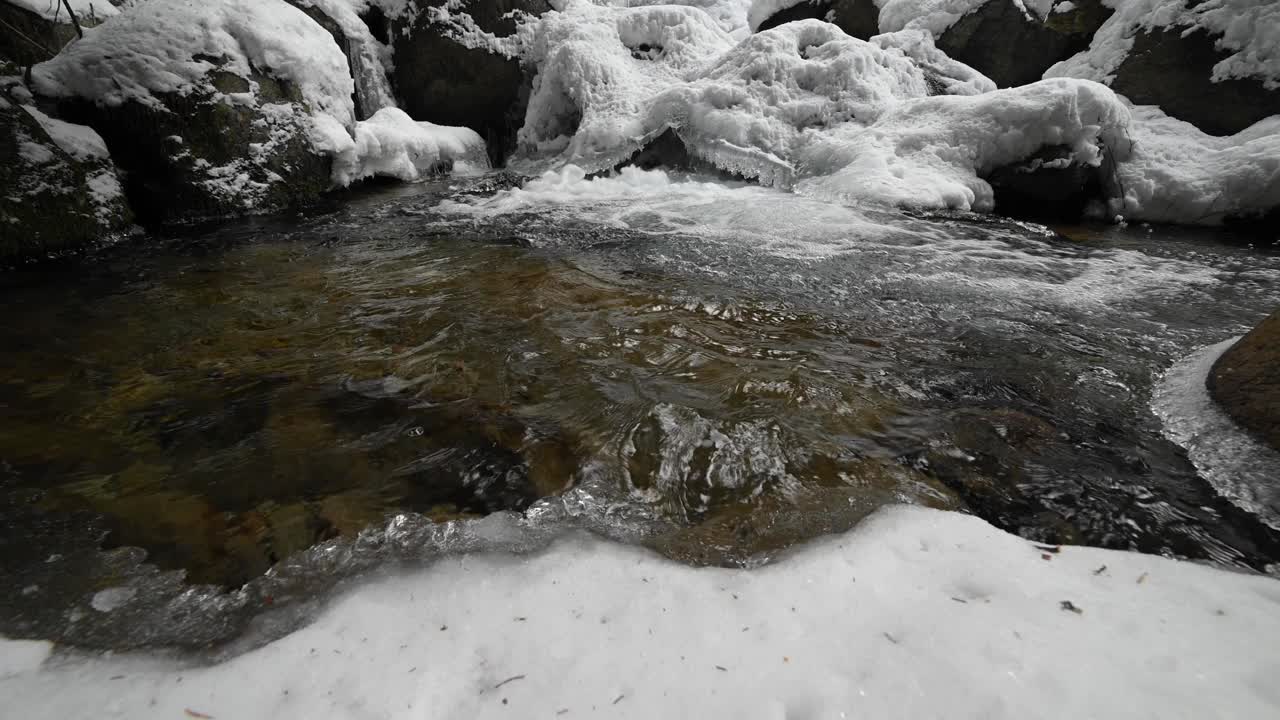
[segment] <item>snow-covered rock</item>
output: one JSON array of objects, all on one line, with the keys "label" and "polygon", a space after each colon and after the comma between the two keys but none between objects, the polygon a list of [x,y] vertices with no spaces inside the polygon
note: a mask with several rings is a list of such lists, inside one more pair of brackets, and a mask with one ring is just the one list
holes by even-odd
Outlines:
[{"label": "snow-covered rock", "polygon": [[1095,34],[1088,50],[1050,68],[1045,77],[1079,77],[1106,83],[1136,104],[1159,105],[1167,114],[1192,123],[1205,132],[1217,135],[1232,135],[1267,117],[1280,114],[1280,5],[1272,0],[1222,0],[1211,2],[1188,0],[1126,0]]},{"label": "snow-covered rock", "polygon": [[153,0],[137,5],[33,70],[34,88],[44,96],[59,100],[64,114],[93,127],[103,135],[117,163],[129,173],[129,194],[137,211],[147,219],[167,221],[263,212],[312,203],[330,185],[331,160],[314,143],[314,118],[325,117],[346,127],[354,126],[353,85],[346,59],[330,35],[311,18],[282,0]]},{"label": "snow-covered rock", "polygon": [[47,644],[0,643],[0,700],[9,715],[25,718],[352,718],[659,718],[695,716],[702,718],[1121,718],[1275,717],[1280,698],[1271,680],[1280,668],[1280,582],[1147,555],[1073,547],[1043,549],[969,516],[908,507],[882,510],[848,533],[819,540],[770,565],[750,570],[686,567],[640,549],[575,535],[527,556],[494,553],[447,557],[426,569],[373,580],[331,603],[313,624],[272,644],[213,666],[180,665],[162,657],[50,658]]},{"label": "snow-covered rock", "polygon": [[119,179],[101,137],[89,128],[54,119],[34,107],[19,104],[9,95],[0,91],[0,261],[25,260],[75,250],[117,237],[128,230],[132,217],[125,202]]},{"label": "snow-covered rock", "polygon": [[454,171],[457,164],[464,164],[473,172],[487,170],[489,166],[485,143],[476,132],[468,128],[441,126],[426,122],[416,122],[399,108],[383,108],[367,120],[357,123],[353,139],[337,123],[330,121],[328,131],[333,144],[330,148],[335,157],[333,174],[335,184],[345,186],[370,177],[389,177],[408,182],[416,181],[430,175]]},{"label": "snow-covered rock", "polygon": [[530,93],[530,79],[515,56],[517,17],[537,16],[551,9],[548,0],[417,0],[410,2],[391,0],[372,0],[387,17],[394,62],[393,81],[403,108],[414,118],[444,125],[470,127],[486,139],[494,164],[500,164],[512,151]]},{"label": "snow-covered rock", "polygon": [[383,108],[397,106],[385,68],[390,62],[391,49],[374,37],[371,30],[356,12],[356,7],[351,0],[286,0],[297,7],[327,30],[346,55],[355,87],[354,106],[356,117],[362,120],[367,119]]}]

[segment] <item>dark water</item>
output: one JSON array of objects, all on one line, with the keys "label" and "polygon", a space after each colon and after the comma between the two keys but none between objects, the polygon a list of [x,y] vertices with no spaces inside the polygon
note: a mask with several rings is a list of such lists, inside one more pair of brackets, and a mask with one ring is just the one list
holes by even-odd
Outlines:
[{"label": "dark water", "polygon": [[[694,563],[748,564],[815,534],[848,528],[878,505],[905,502],[972,512],[1028,538],[1161,553],[1261,571],[1280,560],[1280,533],[1215,494],[1149,410],[1152,385],[1167,366],[1195,349],[1245,331],[1280,302],[1280,256],[1221,234],[1142,228],[1067,228],[1068,238],[1006,221],[868,214],[891,233],[825,215],[803,200],[749,189],[704,197],[681,186],[643,196],[588,198],[487,211],[483,185],[471,196],[442,185],[368,194],[332,215],[293,221],[254,221],[138,243],[71,265],[0,277],[0,572],[10,590],[0,602],[0,633],[111,647],[224,642],[260,612],[299,600],[311,585],[292,578],[334,577],[396,555],[385,546],[473,536],[467,520],[499,511],[545,511],[547,497],[563,497],[605,531]],[[438,208],[448,194],[465,205]]]}]

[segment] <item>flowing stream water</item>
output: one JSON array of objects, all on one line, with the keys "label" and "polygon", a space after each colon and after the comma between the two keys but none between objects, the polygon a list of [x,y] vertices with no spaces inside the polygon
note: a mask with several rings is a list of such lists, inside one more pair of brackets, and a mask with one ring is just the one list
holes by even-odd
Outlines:
[{"label": "flowing stream water", "polygon": [[[584,527],[695,564],[752,565],[816,534],[846,529],[882,504],[911,503],[967,511],[1030,539],[1159,553],[1271,573],[1280,559],[1280,507],[1236,502],[1203,476],[1151,407],[1163,374],[1177,362],[1247,330],[1280,303],[1280,253],[1221,232],[1148,227],[1056,228],[974,216],[928,216],[840,207],[785,193],[653,172],[619,178],[590,180],[569,172],[513,190],[501,175],[362,192],[334,212],[313,217],[246,221],[145,239],[74,262],[0,275],[0,578],[0,635],[56,639],[84,647],[229,647],[255,623],[265,638],[301,623],[325,589],[370,569],[458,550],[529,548],[567,527]],[[1276,478],[1275,456],[1262,455],[1248,478]]]}]

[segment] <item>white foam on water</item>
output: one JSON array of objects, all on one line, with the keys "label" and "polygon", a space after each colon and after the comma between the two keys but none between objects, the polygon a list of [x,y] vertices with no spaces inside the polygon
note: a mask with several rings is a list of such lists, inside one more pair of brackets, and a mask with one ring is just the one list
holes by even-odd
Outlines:
[{"label": "white foam on water", "polygon": [[1256,515],[1273,528],[1280,529],[1280,453],[1259,441],[1238,425],[1219,407],[1208,392],[1205,381],[1218,358],[1240,338],[1234,337],[1195,352],[1172,366],[1162,377],[1153,393],[1152,409],[1162,421],[1168,438],[1187,450],[1188,456],[1199,472],[1221,495],[1240,507]]}]

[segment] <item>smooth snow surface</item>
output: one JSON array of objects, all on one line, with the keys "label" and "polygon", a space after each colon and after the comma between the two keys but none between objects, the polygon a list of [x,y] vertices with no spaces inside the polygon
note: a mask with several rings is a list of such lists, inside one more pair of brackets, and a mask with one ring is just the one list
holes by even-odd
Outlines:
[{"label": "smooth snow surface", "polygon": [[1077,77],[1108,83],[1132,48],[1134,35],[1143,32],[1173,29],[1185,34],[1199,29],[1218,37],[1218,46],[1231,54],[1213,66],[1212,80],[1251,77],[1261,79],[1269,89],[1280,89],[1280,4],[1272,0],[1215,0],[1208,2],[1193,2],[1186,0],[1111,0],[1116,11],[1095,34],[1088,50],[1055,65],[1046,72],[1045,77]]},{"label": "smooth snow surface", "polygon": [[1154,392],[1152,403],[1153,411],[1160,417],[1171,440],[1184,447],[1197,470],[1222,495],[1275,528],[1280,529],[1280,487],[1276,481],[1280,465],[1280,453],[1255,439],[1238,425],[1221,409],[1208,392],[1205,382],[1216,360],[1240,338],[1235,337],[1197,351],[1167,370]]},{"label": "smooth snow surface", "polygon": [[99,160],[109,159],[110,155],[105,143],[99,134],[90,127],[70,123],[50,117],[32,105],[23,105],[23,109],[33,117],[56,144],[73,158],[80,161]]},{"label": "smooth snow surface", "polygon": [[[26,9],[47,19],[57,20],[64,23],[70,24],[71,20],[63,4],[63,0],[5,0],[10,4]],[[120,11],[107,0],[70,0],[70,6],[80,20],[95,18],[100,20],[118,15]]]},{"label": "smooth snow surface", "polygon": [[639,549],[576,534],[532,555],[484,554],[447,558],[424,570],[373,581],[334,601],[313,624],[276,642],[211,668],[182,667],[162,658],[112,657],[54,660],[0,680],[5,712],[21,718],[509,718],[513,717],[708,718],[1121,718],[1271,717],[1280,712],[1280,582],[1142,555],[1073,547],[1050,553],[968,516],[903,506],[880,511],[850,533],[817,541],[775,564],[752,570],[690,569]]}]

